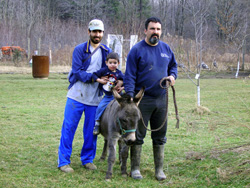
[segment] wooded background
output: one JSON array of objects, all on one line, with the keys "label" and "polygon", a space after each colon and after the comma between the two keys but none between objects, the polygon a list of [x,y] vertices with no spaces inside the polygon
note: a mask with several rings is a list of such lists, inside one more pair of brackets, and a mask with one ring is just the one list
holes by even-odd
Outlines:
[{"label": "wooded background", "polygon": [[[129,39],[131,35],[138,35],[140,40],[144,38],[144,24],[146,19],[151,16],[158,16],[162,21],[162,27],[163,31],[162,40],[168,43],[175,53],[178,61],[192,67],[203,61],[210,63],[215,60],[218,62],[228,63],[232,66],[236,66],[238,61],[242,61],[242,67],[244,70],[244,61],[249,62],[249,56],[243,55],[249,53],[250,49],[250,31],[249,27],[250,23],[250,0],[0,0],[0,46],[12,45],[21,47],[27,50],[29,59],[37,49],[41,55],[49,55],[49,49],[52,50],[54,63],[61,64],[70,64],[73,47],[87,40],[88,36],[87,32],[88,24],[91,19],[97,18],[103,20],[105,27],[105,35],[102,42],[106,43],[107,34],[118,34],[123,35],[124,39]],[[130,49],[125,49],[123,55],[125,58]]]}]

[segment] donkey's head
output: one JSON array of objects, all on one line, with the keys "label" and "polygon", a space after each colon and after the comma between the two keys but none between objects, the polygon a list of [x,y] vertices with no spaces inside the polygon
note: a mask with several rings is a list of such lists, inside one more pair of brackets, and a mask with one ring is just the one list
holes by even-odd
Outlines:
[{"label": "donkey's head", "polygon": [[117,113],[117,120],[116,118],[117,125],[120,129],[120,133],[121,133],[124,140],[127,145],[131,145],[136,139],[135,132],[137,128],[138,124],[138,122],[141,118],[141,113],[138,107],[139,104],[143,96],[145,88],[142,88],[138,93],[133,99],[129,96],[125,94],[121,96],[119,95],[117,91],[114,90],[113,93],[115,98],[119,104],[120,106]]}]

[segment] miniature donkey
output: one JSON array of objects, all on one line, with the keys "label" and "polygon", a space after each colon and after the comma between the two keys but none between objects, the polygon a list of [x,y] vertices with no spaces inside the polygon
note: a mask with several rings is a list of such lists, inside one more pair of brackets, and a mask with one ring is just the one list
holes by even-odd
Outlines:
[{"label": "miniature donkey", "polygon": [[138,122],[141,118],[141,114],[138,106],[143,96],[144,92],[144,87],[138,93],[132,100],[131,97],[125,94],[121,96],[117,91],[113,90],[113,92],[115,99],[111,101],[105,110],[101,118],[100,124],[100,132],[104,137],[104,141],[105,141],[102,154],[100,160],[104,160],[108,154],[108,168],[105,179],[110,180],[112,176],[113,166],[115,162],[116,156],[116,146],[119,142],[119,159],[121,164],[121,168],[122,176],[127,177],[127,164],[126,166],[128,155],[129,146],[136,140],[135,132],[137,128]]}]

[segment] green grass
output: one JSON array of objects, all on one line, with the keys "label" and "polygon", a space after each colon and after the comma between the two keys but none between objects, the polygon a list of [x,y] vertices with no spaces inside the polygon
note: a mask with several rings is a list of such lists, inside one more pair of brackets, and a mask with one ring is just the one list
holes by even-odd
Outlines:
[{"label": "green grass", "polygon": [[[154,171],[153,156],[150,132],[148,132],[143,149],[141,163],[141,172],[144,177],[142,181],[136,181],[130,178],[123,179],[117,162],[114,167],[114,173],[112,181],[108,183],[104,180],[108,162],[98,162],[103,146],[103,137],[99,137],[95,162],[99,171],[87,171],[81,165],[79,156],[83,141],[82,134],[83,121],[81,121],[76,133],[73,145],[73,152],[71,158],[71,165],[76,171],[72,174],[64,174],[57,169],[57,153],[64,110],[68,83],[64,74],[51,74],[48,80],[33,79],[31,75],[25,74],[0,74],[0,174],[0,187],[139,187],[242,187],[250,187],[250,80],[234,79],[215,79],[201,80],[201,104],[210,110],[210,113],[196,113],[196,88],[191,81],[184,79],[177,80],[175,88],[180,117],[180,129],[175,129],[175,117],[172,98],[169,103],[170,113],[167,137],[168,141],[165,147],[165,159],[164,170],[167,176],[167,180],[159,182],[154,179]],[[130,167],[130,160],[128,160],[128,170]]]}]

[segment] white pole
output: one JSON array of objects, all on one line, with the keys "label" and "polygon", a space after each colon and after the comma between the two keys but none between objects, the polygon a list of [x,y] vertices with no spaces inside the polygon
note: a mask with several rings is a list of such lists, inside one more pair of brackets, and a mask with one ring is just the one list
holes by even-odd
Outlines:
[{"label": "white pole", "polygon": [[235,77],[236,79],[238,76],[240,64],[239,60],[238,62],[237,69]]},{"label": "white pole", "polygon": [[53,51],[49,50],[49,54],[50,64],[52,64],[52,52]]},{"label": "white pole", "polygon": [[200,106],[200,86],[198,84],[197,89],[197,105]]}]

